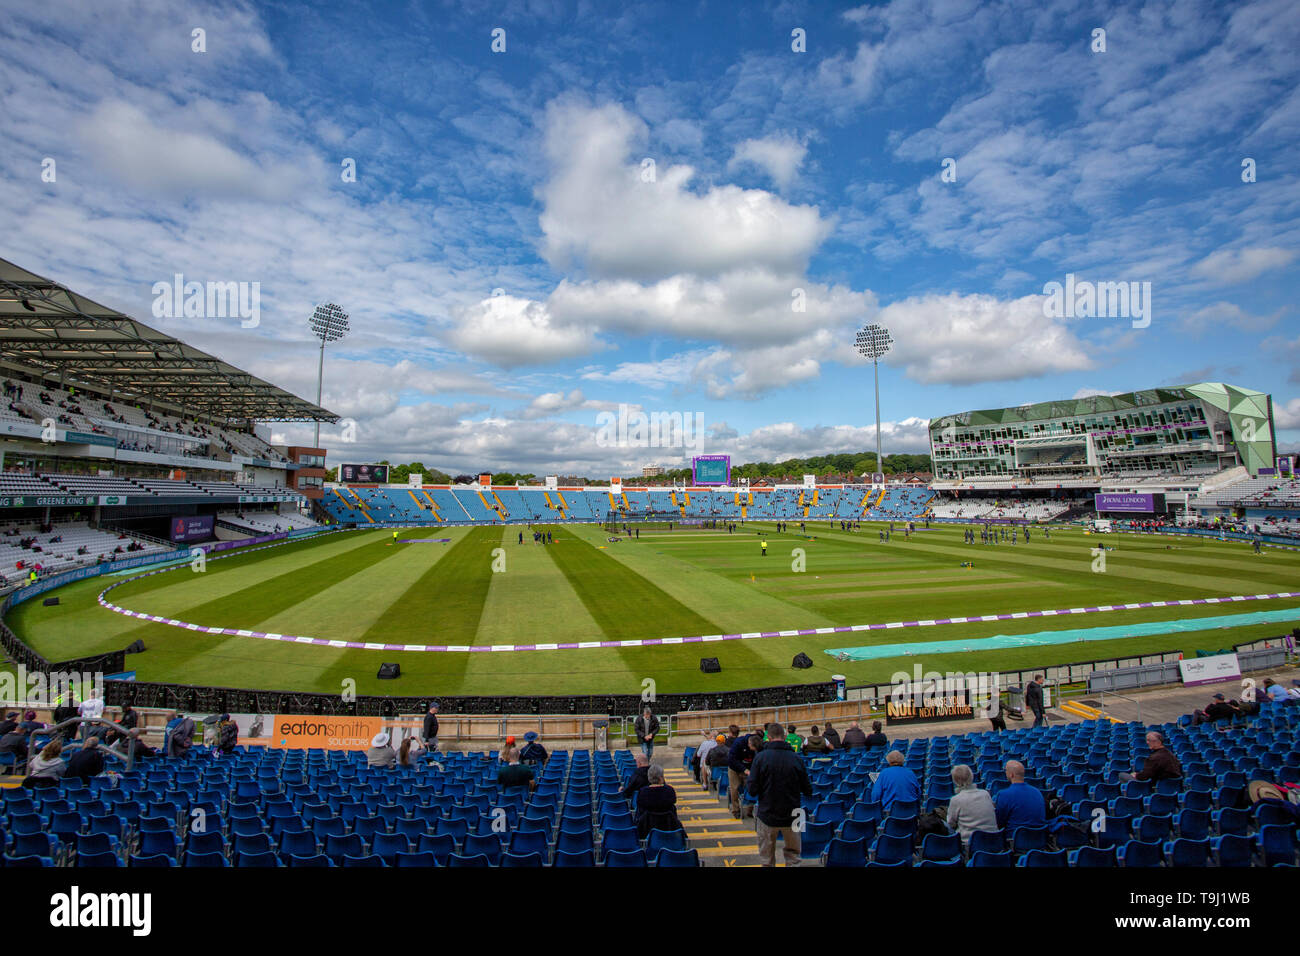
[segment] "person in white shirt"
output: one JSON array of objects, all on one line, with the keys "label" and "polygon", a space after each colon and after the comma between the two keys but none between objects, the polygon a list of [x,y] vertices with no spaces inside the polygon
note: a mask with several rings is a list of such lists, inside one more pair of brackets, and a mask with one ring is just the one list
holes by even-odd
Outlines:
[{"label": "person in white shirt", "polygon": [[[97,720],[102,717],[105,708],[105,704],[102,698],[91,697],[81,702],[78,708],[79,717],[91,720]],[[92,735],[98,736],[98,725],[85,723],[80,726],[83,740]]]},{"label": "person in white shirt", "polygon": [[703,733],[703,737],[694,757],[694,762],[697,772],[697,780],[703,782],[707,785],[707,767],[705,760],[710,750],[717,746],[716,736],[713,730],[705,729]]}]

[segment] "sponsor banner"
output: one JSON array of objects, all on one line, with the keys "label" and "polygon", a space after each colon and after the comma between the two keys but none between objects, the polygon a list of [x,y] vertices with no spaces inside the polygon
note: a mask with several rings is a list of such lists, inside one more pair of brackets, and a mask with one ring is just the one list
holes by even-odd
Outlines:
[{"label": "sponsor banner", "polygon": [[369,748],[373,737],[386,727],[386,718],[369,716],[283,715],[277,714],[269,728],[270,746],[276,749],[306,749],[365,750]]},{"label": "sponsor banner", "polygon": [[26,495],[0,497],[0,507],[53,507],[76,506],[92,506],[96,504],[96,498],[92,496],[48,496]]},{"label": "sponsor banner", "polygon": [[1152,513],[1163,510],[1163,495],[1151,493],[1095,493],[1094,498],[1094,507],[1097,512],[1121,512]]},{"label": "sponsor banner", "polygon": [[693,485],[698,486],[727,486],[730,482],[730,457],[726,455],[706,455],[693,458]]},{"label": "sponsor banner", "polygon": [[85,433],[74,431],[66,431],[63,438],[67,442],[77,444],[90,444],[116,447],[117,441],[113,436],[90,433]]},{"label": "sponsor banner", "polygon": [[969,698],[969,691],[965,688],[937,693],[918,693],[911,697],[903,696],[899,697],[891,696],[886,699],[886,723],[891,726],[974,719],[975,714]]},{"label": "sponsor banner", "polygon": [[1239,680],[1241,676],[1239,660],[1236,652],[1208,657],[1184,659],[1178,663],[1184,686],[1192,686],[1204,684]]},{"label": "sponsor banner", "polygon": [[816,476],[811,474],[805,474],[803,477],[803,488],[811,490],[815,488],[816,482]]},{"label": "sponsor banner", "polygon": [[198,516],[178,516],[170,520],[170,540],[174,542],[183,542],[197,540],[205,540],[212,537],[215,524],[215,515],[200,515]]}]

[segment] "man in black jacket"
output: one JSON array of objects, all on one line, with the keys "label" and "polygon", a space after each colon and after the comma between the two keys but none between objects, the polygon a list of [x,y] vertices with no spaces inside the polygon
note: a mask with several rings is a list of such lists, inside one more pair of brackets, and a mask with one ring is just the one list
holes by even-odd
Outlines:
[{"label": "man in black jacket", "polygon": [[651,759],[653,755],[654,739],[661,725],[649,706],[645,706],[642,715],[637,718],[634,723],[634,732],[645,756]]},{"label": "man in black jacket", "polygon": [[741,816],[741,790],[746,784],[746,779],[758,751],[764,746],[761,733],[757,732],[751,735],[738,737],[729,751],[728,764],[728,795],[731,814],[738,820]]},{"label": "man in black jacket", "polygon": [[81,748],[71,756],[64,775],[65,779],[77,778],[87,781],[103,772],[104,768],[104,758],[98,747],[99,741],[96,736],[92,735],[83,742]]},{"label": "man in black jacket", "polygon": [[1042,685],[1043,675],[1037,674],[1026,688],[1024,699],[1026,708],[1035,716],[1033,727],[1045,726],[1047,722],[1043,700],[1043,689]]},{"label": "man in black jacket", "polygon": [[422,737],[430,755],[438,750],[439,723],[438,719],[439,705],[436,701],[429,704],[428,711],[423,722]]},{"label": "man in black jacket", "polygon": [[778,834],[784,840],[783,854],[786,867],[799,866],[804,815],[800,811],[801,795],[811,796],[813,792],[808,774],[802,760],[785,740],[782,726],[773,723],[768,730],[769,739],[753,760],[749,775],[748,791],[758,802],[755,814],[759,853],[763,866],[775,866],[775,847]]},{"label": "man in black jacket", "polygon": [[861,729],[857,721],[853,721],[843,735],[842,748],[848,750],[868,747],[867,736]]}]

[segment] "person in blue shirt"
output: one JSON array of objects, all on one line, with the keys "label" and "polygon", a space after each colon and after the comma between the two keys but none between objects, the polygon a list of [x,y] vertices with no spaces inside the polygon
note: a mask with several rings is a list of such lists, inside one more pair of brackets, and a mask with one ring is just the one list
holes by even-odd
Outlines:
[{"label": "person in blue shirt", "polygon": [[999,793],[995,800],[997,824],[1010,835],[1016,828],[1023,826],[1043,826],[1046,821],[1046,804],[1044,796],[1040,791],[1024,782],[1026,768],[1020,761],[1010,760],[1005,763],[1005,773],[1010,785]]},{"label": "person in blue shirt", "polygon": [[897,800],[910,801],[919,801],[920,793],[920,783],[915,773],[903,766],[905,758],[900,751],[894,750],[887,755],[887,768],[879,773],[872,787],[871,800],[880,804],[884,813],[888,814],[891,805]]},{"label": "person in blue shirt", "polygon": [[1274,701],[1284,701],[1288,700],[1288,693],[1282,685],[1278,684],[1271,678],[1265,678],[1263,685],[1263,690],[1268,697]]}]

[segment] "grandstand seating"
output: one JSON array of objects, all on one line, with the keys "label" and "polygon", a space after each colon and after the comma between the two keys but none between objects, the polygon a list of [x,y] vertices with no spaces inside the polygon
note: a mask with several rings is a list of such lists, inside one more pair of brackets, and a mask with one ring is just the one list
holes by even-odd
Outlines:
[{"label": "grandstand seating", "polygon": [[[97,563],[101,556],[114,557],[115,548],[136,544],[136,554],[172,550],[171,546],[114,531],[93,529],[85,522],[62,522],[53,525],[50,532],[40,532],[35,524],[6,523],[0,530],[0,577],[11,583],[23,576],[29,567],[39,564],[42,576],[84,565]],[[34,548],[22,548],[18,541],[35,537]],[[84,546],[86,555],[76,554]],[[18,568],[18,562],[23,562],[23,569]],[[52,538],[62,539],[51,543]]]},{"label": "grandstand seating", "polygon": [[[484,753],[446,753],[427,765],[397,770],[367,769],[363,753],[244,748],[220,758],[197,746],[184,758],[152,758],[130,773],[46,789],[2,791],[0,809],[6,865],[113,866],[698,866],[700,856],[683,831],[653,831],[642,841],[631,828],[631,807],[619,792],[635,767],[631,752],[555,751],[540,773],[536,792],[498,789],[496,756]],[[1300,780],[1300,706],[1266,702],[1259,716],[1224,725],[1163,726],[1186,775],[1179,781],[1118,783],[1118,775],[1145,755],[1145,725],[1093,721],[1050,727],[893,742],[922,782],[923,804],[894,805],[887,814],[869,800],[870,772],[884,766],[885,746],[807,759],[815,795],[803,801],[810,820],[803,855],[832,866],[1269,866],[1297,864],[1296,820],[1289,813],[1239,807],[1248,779]],[[1006,759],[1025,762],[1030,784],[1073,799],[1069,813],[1081,826],[1023,828],[1013,833],[975,833],[964,849],[955,837],[915,837],[918,810],[946,804],[951,766],[966,762],[985,789],[998,790]],[[1089,833],[1098,806],[1106,810],[1106,829]],[[194,818],[207,821],[200,831],[189,826]]]}]

